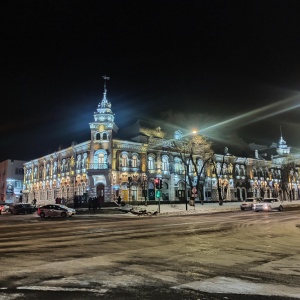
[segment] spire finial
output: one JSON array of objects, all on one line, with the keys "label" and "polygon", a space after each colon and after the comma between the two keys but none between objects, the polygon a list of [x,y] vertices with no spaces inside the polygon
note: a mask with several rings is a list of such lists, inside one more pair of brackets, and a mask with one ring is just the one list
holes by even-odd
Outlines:
[{"label": "spire finial", "polygon": [[108,103],[107,99],[106,98],[107,91],[106,86],[106,81],[110,79],[111,78],[105,75],[103,76],[102,76],[104,80],[104,87],[103,98],[101,103],[101,107],[105,107]]},{"label": "spire finial", "polygon": [[280,126],[280,134],[282,138],[282,133],[281,124]]},{"label": "spire finial", "polygon": [[107,92],[106,87],[106,81],[110,79],[111,78],[105,75],[103,76],[102,76],[104,80],[104,93],[106,93]]}]

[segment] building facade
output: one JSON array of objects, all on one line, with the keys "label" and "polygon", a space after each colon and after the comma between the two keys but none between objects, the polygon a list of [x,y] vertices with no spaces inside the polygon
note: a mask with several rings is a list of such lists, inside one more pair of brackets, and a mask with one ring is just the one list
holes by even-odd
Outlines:
[{"label": "building facade", "polygon": [[[299,199],[299,170],[297,162],[290,165],[284,183],[282,173],[291,156],[290,151],[282,137],[274,149],[276,154],[267,159],[259,154],[259,147],[253,149],[254,157],[241,157],[230,154],[213,154],[209,160],[194,156],[196,164],[187,168],[178,152],[172,146],[172,142],[182,138],[180,129],[174,132],[163,131],[160,127],[148,126],[140,120],[131,126],[120,130],[115,123],[115,116],[111,108],[111,104],[107,99],[107,92],[105,83],[103,97],[93,116],[93,121],[89,123],[91,137],[89,141],[78,144],[74,143],[69,147],[30,161],[24,164],[23,201],[30,202],[36,199],[38,205],[52,203],[58,199],[62,199],[65,204],[77,206],[87,203],[89,198],[97,198],[100,205],[116,200],[119,194],[124,202],[143,201],[185,201],[190,197],[195,197],[196,201],[200,199],[207,201],[218,201],[221,197],[226,201],[236,201],[255,196],[270,197],[274,196],[284,198]],[[189,182],[196,182],[196,176],[200,176],[201,185],[196,187],[196,192]],[[159,194],[156,193],[155,178],[162,181]],[[196,175],[195,169],[201,170],[200,174]],[[189,174],[191,181],[187,180]]]},{"label": "building facade", "polygon": [[9,203],[22,202],[22,193],[24,177],[24,171],[23,166],[26,161],[8,159],[4,161],[0,162],[0,200]]}]

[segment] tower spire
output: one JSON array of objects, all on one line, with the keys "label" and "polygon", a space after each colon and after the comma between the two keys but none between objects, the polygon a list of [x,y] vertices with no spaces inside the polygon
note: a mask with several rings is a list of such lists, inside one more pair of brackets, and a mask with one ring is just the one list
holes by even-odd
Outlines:
[{"label": "tower spire", "polygon": [[107,91],[106,86],[106,81],[110,79],[111,78],[105,75],[103,76],[102,76],[104,80],[104,93],[108,92]]},{"label": "tower spire", "polygon": [[288,147],[285,140],[283,138],[282,133],[282,129],[280,124],[280,136],[281,134],[279,142],[277,149],[277,153],[280,155],[285,155],[290,154],[290,148],[292,147]]},{"label": "tower spire", "polygon": [[104,87],[103,98],[101,102],[101,107],[104,107],[108,105],[108,102],[106,97],[107,93],[106,83],[108,79],[109,80],[111,78],[105,75],[101,77],[104,79]]}]

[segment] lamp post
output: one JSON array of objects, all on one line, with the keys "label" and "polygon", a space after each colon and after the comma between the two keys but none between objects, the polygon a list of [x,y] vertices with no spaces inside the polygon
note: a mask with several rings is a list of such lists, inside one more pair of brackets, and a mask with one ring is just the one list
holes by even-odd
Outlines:
[{"label": "lamp post", "polygon": [[189,145],[185,145],[184,151],[184,155],[185,165],[186,166],[185,171],[185,194],[186,210],[188,210],[188,196],[187,185],[187,181],[189,174],[189,161],[190,160],[186,161],[186,157],[187,147]]},{"label": "lamp post", "polygon": [[[228,153],[228,149],[226,146],[224,149],[224,153],[222,161],[221,170],[220,168],[220,173],[219,177],[221,177],[223,179],[221,179],[224,183],[223,174],[223,169],[225,161],[225,157]],[[220,185],[219,179],[218,177],[218,182],[217,180],[218,186],[219,201],[219,205],[223,205],[223,198],[222,191]],[[222,188],[224,188],[223,185]]]},{"label": "lamp post", "polygon": [[187,185],[187,178],[188,174],[187,176],[188,172],[188,166],[186,166],[185,182],[185,191],[186,205],[186,210],[188,210],[188,200]]},{"label": "lamp post", "polygon": [[146,207],[147,205],[147,192],[146,187],[147,179],[146,175],[143,175],[143,183],[142,192],[144,197],[145,205]]},{"label": "lamp post", "polygon": [[132,182],[132,176],[131,178],[129,175],[128,180],[127,186],[129,190],[129,199],[128,200],[130,205],[131,190]]}]

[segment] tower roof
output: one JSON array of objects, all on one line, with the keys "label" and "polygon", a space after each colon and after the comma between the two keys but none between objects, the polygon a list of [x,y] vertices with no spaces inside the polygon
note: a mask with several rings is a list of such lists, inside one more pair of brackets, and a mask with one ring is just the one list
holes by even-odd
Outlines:
[{"label": "tower roof", "polygon": [[112,110],[111,109],[111,103],[107,100],[107,96],[106,81],[110,78],[106,76],[102,76],[104,79],[104,88],[103,97],[102,101],[98,104],[97,110],[94,114],[94,122],[90,123],[90,128],[98,128],[99,124],[103,124],[106,128],[111,129],[116,132],[118,131],[118,128],[114,122],[114,114]]}]

